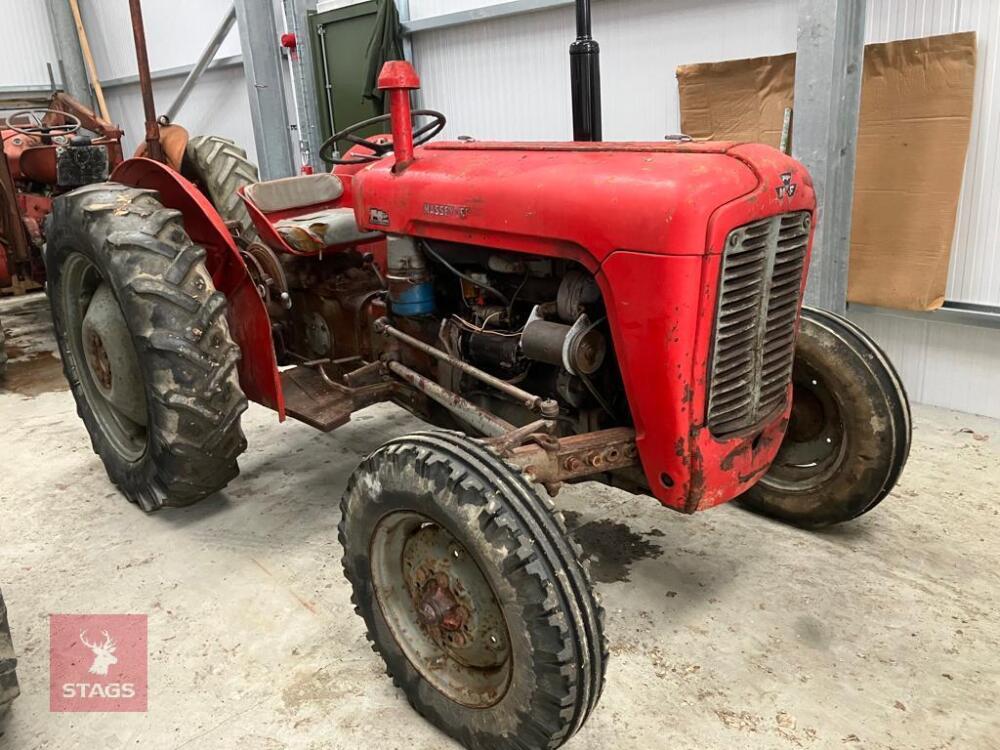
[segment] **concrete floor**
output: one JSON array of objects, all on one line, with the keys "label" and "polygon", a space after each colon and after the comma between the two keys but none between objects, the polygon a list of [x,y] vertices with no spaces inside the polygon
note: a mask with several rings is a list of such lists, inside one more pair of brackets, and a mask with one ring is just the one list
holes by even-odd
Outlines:
[{"label": "concrete floor", "polygon": [[[339,497],[358,458],[392,436],[420,425],[391,407],[373,407],[330,436],[295,423],[281,425],[263,408],[251,408],[243,423],[250,442],[240,477],[225,491],[190,509],[144,515],[116,494],[92,450],[52,351],[42,298],[0,304],[13,349],[9,377],[0,387],[3,481],[0,487],[0,580],[9,610],[23,692],[0,729],[0,748],[33,748],[398,748],[438,750],[455,746],[420,719],[388,682],[351,609],[336,536]],[[592,484],[569,488],[558,498],[592,561],[605,604],[612,655],[604,700],[568,749],[669,748],[676,750],[751,748],[1000,749],[1000,510],[1000,422],[917,406],[913,453],[898,489],[875,513],[846,527],[820,534],[801,532],[727,506],[689,519],[661,508],[653,501]],[[48,713],[48,613],[149,613],[150,694],[148,714]]]}]

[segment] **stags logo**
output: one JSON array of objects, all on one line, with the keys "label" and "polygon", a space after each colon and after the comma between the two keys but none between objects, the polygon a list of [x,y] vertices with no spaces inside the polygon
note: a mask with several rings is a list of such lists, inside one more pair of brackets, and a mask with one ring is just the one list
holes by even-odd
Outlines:
[{"label": "stags logo", "polygon": [[110,666],[118,663],[117,658],[113,655],[116,649],[116,645],[106,630],[102,632],[105,641],[99,645],[88,642],[85,637],[86,631],[81,631],[79,636],[80,642],[91,650],[94,655],[94,660],[88,671],[93,674],[102,675],[107,675]]},{"label": "stags logo", "polygon": [[[73,615],[55,614],[50,616],[50,710],[57,712],[145,712],[147,707],[147,617],[143,615]],[[87,637],[88,633],[101,633],[101,639]]]}]

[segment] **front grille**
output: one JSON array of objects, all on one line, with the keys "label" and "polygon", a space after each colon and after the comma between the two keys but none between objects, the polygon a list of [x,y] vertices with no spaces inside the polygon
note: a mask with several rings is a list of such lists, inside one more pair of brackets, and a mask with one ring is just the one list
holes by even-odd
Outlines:
[{"label": "front grille", "polygon": [[809,212],[797,212],[767,218],[735,229],[729,235],[724,253],[711,356],[707,423],[713,435],[722,436],[750,429],[762,423],[783,405],[794,358],[794,332],[809,233]]}]

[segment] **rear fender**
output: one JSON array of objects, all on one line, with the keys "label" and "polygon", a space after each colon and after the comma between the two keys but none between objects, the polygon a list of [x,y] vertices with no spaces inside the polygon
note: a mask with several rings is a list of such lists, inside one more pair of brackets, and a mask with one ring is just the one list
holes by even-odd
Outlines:
[{"label": "rear fender", "polygon": [[243,352],[238,367],[241,388],[248,398],[278,412],[280,421],[285,419],[285,406],[271,333],[271,323],[264,304],[253,283],[236,245],[224,222],[210,201],[190,182],[168,166],[146,158],[134,158],[124,162],[114,170],[111,180],[133,187],[156,190],[164,206],[181,211],[186,230],[193,241],[206,249],[206,265],[217,288],[227,297],[229,326],[234,340]]}]

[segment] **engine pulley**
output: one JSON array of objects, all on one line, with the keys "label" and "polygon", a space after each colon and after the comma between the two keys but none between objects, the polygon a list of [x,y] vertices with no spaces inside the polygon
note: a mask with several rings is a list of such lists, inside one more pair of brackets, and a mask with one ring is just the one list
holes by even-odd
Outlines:
[{"label": "engine pulley", "polygon": [[524,330],[520,340],[524,357],[562,367],[572,374],[590,375],[598,370],[603,363],[607,352],[607,343],[603,334],[593,326],[586,315],[581,315],[572,326],[548,321],[537,317],[537,307]]}]

